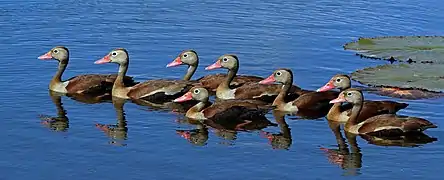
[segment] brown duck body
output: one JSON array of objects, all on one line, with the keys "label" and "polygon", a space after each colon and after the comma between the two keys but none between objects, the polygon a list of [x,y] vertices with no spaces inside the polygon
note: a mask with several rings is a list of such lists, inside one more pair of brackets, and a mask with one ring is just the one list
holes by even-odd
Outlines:
[{"label": "brown duck body", "polygon": [[[197,81],[201,83],[202,86],[211,91],[216,91],[217,87],[227,78],[226,74],[219,73],[217,74],[213,74],[201,77],[202,78],[197,79]],[[262,77],[246,75],[237,75],[232,81],[230,84],[231,88],[236,88],[241,86],[247,83],[256,83],[264,79]]]},{"label": "brown duck body", "polygon": [[134,86],[130,88],[129,92],[127,94],[128,97],[132,99],[142,99],[147,100],[153,102],[161,102],[170,101],[174,99],[179,97],[184,94],[192,87],[196,84],[195,82],[182,80],[168,80],[161,79],[157,80],[151,80],[145,81]]},{"label": "brown duck body", "polygon": [[252,122],[266,122],[266,124],[271,125],[273,124],[264,117],[266,113],[271,110],[271,106],[264,102],[255,100],[223,100],[217,101],[212,104],[208,101],[208,92],[205,88],[197,87],[192,89],[181,97],[176,99],[175,102],[181,102],[190,100],[194,99],[200,101],[186,112],[186,117],[193,119],[206,121],[204,122],[210,125],[217,128],[221,128],[229,126],[230,124],[234,124],[238,128],[246,125]]},{"label": "brown duck body", "polygon": [[407,133],[417,132],[421,132],[429,128],[436,128],[437,126],[430,122],[424,119],[415,117],[399,116],[392,114],[383,114],[371,117],[361,122],[358,122],[358,117],[363,107],[364,98],[361,91],[351,88],[344,91],[335,99],[330,102],[331,103],[350,102],[353,106],[352,110],[350,117],[345,126],[345,130],[351,133],[356,134],[365,134],[375,136],[401,136]]},{"label": "brown duck body", "polygon": [[434,128],[438,127],[425,119],[416,117],[400,116],[393,114],[382,114],[380,115],[374,116],[367,119],[361,123],[358,124],[357,127],[349,126],[351,125],[345,127],[355,132],[352,133],[359,134],[365,134],[377,136],[397,136],[405,133],[412,132],[423,131],[429,128]]},{"label": "brown duck body", "polygon": [[246,120],[254,119],[261,116],[265,115],[267,112],[271,110],[271,106],[270,106],[265,103],[261,101],[251,100],[224,100],[222,101],[218,101],[214,103],[210,106],[206,108],[201,111],[203,115],[206,119],[210,119],[217,120],[222,119],[226,120],[235,119],[248,119]]},{"label": "brown duck body", "polygon": [[[73,77],[67,80],[62,82],[58,82],[53,79],[50,84],[50,90],[54,90],[58,88],[60,83],[62,84],[66,84],[65,89],[66,89],[66,93],[71,94],[83,94],[88,93],[86,94],[97,93],[111,93],[112,87],[115,80],[117,76],[116,74],[112,75],[90,74],[84,74],[86,75],[81,75]],[[124,80],[124,84],[129,86],[137,84],[131,77],[125,76]]]},{"label": "brown duck body", "polygon": [[[398,111],[407,107],[409,105],[406,103],[400,103],[393,101],[375,101],[365,100],[362,105],[363,105],[362,109],[359,114],[358,118],[358,122],[361,122],[373,116],[384,114],[394,114]],[[335,103],[331,108],[327,115],[327,119],[331,121],[342,122],[347,122],[351,114],[351,110],[353,106],[349,104],[347,105],[342,105],[342,103]],[[322,92],[330,90],[335,88],[340,89],[341,92],[351,87],[351,81],[349,76],[341,74],[339,74],[332,77],[329,82],[322,87],[317,90],[318,92]]]},{"label": "brown duck body", "polygon": [[186,113],[190,118],[202,116],[204,117],[204,123],[214,128],[221,129],[231,129],[235,130],[246,129],[260,129],[269,126],[276,126],[275,124],[270,122],[265,116],[266,113],[271,110],[271,106],[267,105],[263,101],[249,100],[241,100],[233,99],[231,100],[225,100],[219,101],[207,107],[199,112],[192,108]]}]

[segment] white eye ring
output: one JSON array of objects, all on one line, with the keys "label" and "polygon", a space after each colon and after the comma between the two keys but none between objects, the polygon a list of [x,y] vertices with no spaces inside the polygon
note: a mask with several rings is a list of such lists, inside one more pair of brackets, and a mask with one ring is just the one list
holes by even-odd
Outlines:
[{"label": "white eye ring", "polygon": [[54,52],[52,53],[56,54],[60,51],[56,49],[52,51]]},{"label": "white eye ring", "polygon": [[349,92],[348,94],[347,92],[347,96],[351,96],[353,94]]},{"label": "white eye ring", "polygon": [[339,78],[335,80],[337,81],[335,82],[341,82],[341,79]]},{"label": "white eye ring", "polygon": [[277,76],[281,76],[283,74],[279,71],[277,72],[276,73]]},{"label": "white eye ring", "polygon": [[196,89],[194,90],[194,94],[196,94],[200,93],[200,90]]},{"label": "white eye ring", "polygon": [[117,52],[113,52],[110,54],[114,57],[117,56]]},{"label": "white eye ring", "polygon": [[228,60],[229,59],[225,57],[221,60],[223,60],[223,62],[227,62]]},{"label": "white eye ring", "polygon": [[188,57],[188,54],[183,54],[184,59],[185,58]]}]

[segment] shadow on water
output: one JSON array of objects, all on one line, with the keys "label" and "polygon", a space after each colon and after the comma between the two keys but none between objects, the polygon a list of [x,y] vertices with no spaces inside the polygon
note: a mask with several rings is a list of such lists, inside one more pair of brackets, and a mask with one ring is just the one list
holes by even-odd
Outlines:
[{"label": "shadow on water", "polygon": [[122,146],[126,146],[125,140],[127,139],[128,135],[127,136],[128,131],[126,117],[125,119],[124,105],[127,101],[124,99],[119,98],[115,97],[112,97],[112,101],[117,117],[117,123],[115,124],[96,124],[96,127],[103,131],[110,139],[109,143],[115,145]]},{"label": "shadow on water", "polygon": [[277,111],[272,111],[273,115],[280,129],[280,133],[274,133],[263,131],[262,130],[261,135],[269,140],[269,144],[271,145],[273,149],[282,149],[289,150],[292,144],[292,139],[291,130],[286,122],[285,118],[286,114],[285,112]]},{"label": "shadow on water", "polygon": [[[417,147],[432,142],[437,141],[437,138],[430,137],[426,134],[422,133],[409,134],[404,136],[398,137],[378,137],[366,135],[357,135],[349,133],[345,131],[344,132],[346,139],[343,136],[341,132],[341,123],[336,122],[328,121],[329,126],[333,133],[337,141],[338,149],[320,148],[325,152],[330,163],[335,164],[346,170],[345,175],[360,175],[360,168],[362,168],[362,155],[361,150],[357,143],[357,136],[359,136],[365,140],[370,144],[381,146],[387,146],[410,147]],[[348,149],[348,143],[351,146]],[[347,145],[346,138],[348,142]]]},{"label": "shadow on water", "polygon": [[47,115],[38,115],[41,120],[41,124],[52,130],[57,131],[64,132],[68,131],[69,127],[69,118],[67,117],[67,113],[63,106],[62,100],[61,100],[64,95],[53,91],[49,90],[49,95],[52,101],[56,107],[57,112],[57,116],[56,117]]}]

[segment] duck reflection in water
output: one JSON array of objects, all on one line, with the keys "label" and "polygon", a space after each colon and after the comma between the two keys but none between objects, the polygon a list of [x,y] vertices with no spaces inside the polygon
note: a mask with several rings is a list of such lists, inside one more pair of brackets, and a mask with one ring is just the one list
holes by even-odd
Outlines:
[{"label": "duck reflection in water", "polygon": [[289,150],[292,144],[292,141],[291,130],[285,120],[285,117],[286,113],[281,111],[277,111],[275,110],[272,112],[274,117],[280,128],[280,132],[278,133],[273,133],[262,131],[261,130],[261,135],[269,140],[269,142],[271,145],[273,149],[282,149]]},{"label": "duck reflection in water", "polygon": [[117,116],[117,124],[113,125],[103,124],[96,124],[96,127],[103,131],[110,139],[110,144],[112,144],[121,146],[125,146],[127,145],[123,142],[127,139],[127,131],[128,133],[127,122],[125,116],[124,108],[123,108],[126,101],[125,99],[118,98],[116,97],[112,97],[112,102],[116,112]]},{"label": "duck reflection in water", "polygon": [[94,104],[107,102],[111,102],[111,96],[102,94],[103,95],[81,94],[70,94],[62,93],[50,90],[48,90],[48,93],[52,101],[55,105],[57,110],[57,117],[54,117],[46,115],[39,115],[39,117],[42,121],[41,123],[48,127],[49,128],[56,131],[67,131],[69,127],[69,119],[68,119],[66,111],[63,106],[62,99],[63,96],[69,97],[69,98],[78,102],[79,102],[87,104]]},{"label": "duck reflection in water", "polygon": [[209,136],[208,138],[209,133],[208,129],[205,125],[198,121],[194,121],[190,119],[186,118],[183,120],[179,120],[176,122],[183,123],[192,124],[196,126],[196,128],[195,129],[187,130],[176,130],[176,133],[185,139],[190,143],[197,146],[205,146],[207,143]]},{"label": "duck reflection in water", "polygon": [[333,133],[337,141],[338,149],[321,148],[321,150],[325,152],[329,161],[330,162],[339,166],[343,169],[346,170],[345,175],[360,175],[360,169],[362,166],[362,154],[360,149],[358,146],[356,139],[356,135],[346,132],[345,131],[345,135],[350,145],[350,149],[349,149],[345,139],[342,134],[340,127],[340,123],[331,121],[328,121],[329,126]]},{"label": "duck reflection in water", "polygon": [[[362,166],[362,154],[356,140],[357,135],[343,131],[350,145],[350,152],[348,146],[341,132],[341,122],[328,121],[329,126],[336,138],[338,146],[338,149],[321,148],[327,155],[328,159],[331,163],[339,165],[342,169],[346,169],[348,175],[359,175],[359,170]],[[430,137],[422,132],[414,132],[416,133],[405,134],[404,136],[392,137],[375,136],[365,135],[358,135],[363,139],[367,141],[370,144],[381,146],[416,147],[429,143],[433,142],[437,140],[437,138]]]},{"label": "duck reflection in water", "polygon": [[[237,135],[238,131],[232,129],[237,125],[235,124],[214,124],[216,123],[207,124],[206,121],[197,120],[185,117],[177,120],[178,124],[188,124],[195,125],[197,128],[190,130],[176,130],[176,133],[191,143],[195,145],[202,146],[206,145],[209,137],[210,128],[211,126],[211,130],[214,134],[222,139],[218,144],[227,145],[231,146],[235,144],[235,140],[237,139]],[[250,131],[259,130],[267,127],[267,125],[262,124],[258,124],[254,121],[241,131]]]},{"label": "duck reflection in water", "polygon": [[63,104],[61,99],[64,94],[49,90],[49,95],[52,101],[56,107],[57,112],[57,116],[55,117],[47,115],[39,115],[40,120],[41,118],[41,123],[50,129],[55,131],[59,131],[64,132],[68,130],[69,126],[69,119],[67,116],[66,110],[64,109]]}]

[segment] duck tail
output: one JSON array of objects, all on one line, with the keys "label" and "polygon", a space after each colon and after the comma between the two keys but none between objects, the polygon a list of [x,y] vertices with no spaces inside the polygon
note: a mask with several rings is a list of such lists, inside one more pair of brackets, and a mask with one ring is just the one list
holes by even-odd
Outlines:
[{"label": "duck tail", "polygon": [[430,128],[437,128],[438,126],[434,124],[427,120],[420,118],[415,119],[409,120],[404,123],[403,128],[407,131],[423,131]]}]

